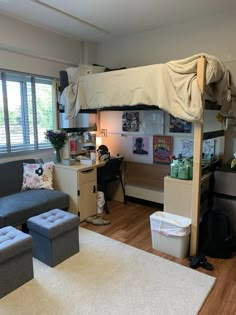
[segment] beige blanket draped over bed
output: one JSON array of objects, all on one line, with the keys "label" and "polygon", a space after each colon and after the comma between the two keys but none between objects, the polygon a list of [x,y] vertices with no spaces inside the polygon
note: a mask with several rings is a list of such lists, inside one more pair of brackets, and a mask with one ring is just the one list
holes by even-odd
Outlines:
[{"label": "beige blanket draped over bed", "polygon": [[203,116],[203,110],[200,90],[197,81],[197,63],[198,59],[202,54],[206,59],[206,93],[217,101],[222,107],[223,114],[235,113],[235,102],[236,90],[234,86],[229,72],[222,63],[215,57],[202,53],[184,59],[171,61],[164,64],[157,64],[103,73],[89,75],[80,77],[76,89],[76,100],[74,104],[76,113],[81,109],[87,109],[102,108],[114,106],[146,104],[144,105],[155,105],[176,117],[189,121],[201,121]]}]

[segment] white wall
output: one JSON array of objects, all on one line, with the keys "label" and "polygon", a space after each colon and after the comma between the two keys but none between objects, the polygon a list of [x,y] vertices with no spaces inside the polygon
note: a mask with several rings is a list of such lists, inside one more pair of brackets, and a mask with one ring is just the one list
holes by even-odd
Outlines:
[{"label": "white wall", "polygon": [[[76,65],[80,63],[97,63],[112,67],[116,67],[125,66],[129,67],[169,61],[169,60],[183,58],[199,52],[205,52],[216,56],[225,62],[236,78],[236,44],[234,40],[235,36],[236,17],[236,13],[232,11],[231,15],[212,18],[203,19],[147,32],[121,38],[115,38],[97,45],[90,43],[82,43],[65,37],[36,27],[30,26],[22,22],[0,14],[0,68],[26,72],[54,77],[58,77],[59,71],[71,65]],[[234,140],[232,149],[231,146],[227,151],[229,156],[236,151],[236,145]],[[233,143],[229,141],[226,143]]]},{"label": "white wall", "polygon": [[[233,75],[235,83],[236,81],[236,44],[235,40],[236,18],[236,12],[232,12],[231,14],[199,19],[197,20],[163,28],[159,30],[154,30],[137,34],[133,36],[129,36],[106,41],[98,45],[97,51],[98,58],[97,63],[112,67],[123,67],[121,66],[131,67],[157,63],[162,63],[171,60],[184,58],[202,52],[213,55],[217,57],[224,62]],[[229,159],[236,150],[236,141],[226,141],[225,156],[225,160]],[[211,124],[214,120],[207,115],[205,121]],[[233,135],[229,131],[226,135]],[[221,144],[218,150],[222,150]]]},{"label": "white wall", "polygon": [[[112,156],[116,156],[117,155],[124,156],[126,160],[138,162],[148,163],[149,164],[153,163],[153,150],[152,143],[154,134],[159,135],[164,135],[164,112],[160,110],[152,111],[135,111],[139,113],[138,131],[134,132],[130,132],[122,131],[122,117],[123,111],[102,111],[100,114],[101,122],[101,128],[107,130],[107,137],[102,137],[103,144],[107,145]],[[148,146],[144,149],[148,151],[148,155],[143,155],[133,154],[134,144],[133,146],[134,137],[141,137],[139,136],[148,138]],[[153,125],[151,127],[151,121],[153,121]]]},{"label": "white wall", "polygon": [[236,44],[234,40],[235,36],[236,20],[236,11],[228,15],[217,16],[194,21],[163,28],[158,30],[149,31],[137,34],[133,36],[129,36],[106,41],[98,45],[98,62],[111,67],[125,66],[129,67],[149,64],[166,62],[173,59],[178,59],[187,57],[197,53],[203,52],[214,55],[223,61],[236,61]]},{"label": "white wall", "polygon": [[67,38],[63,36],[37,27],[31,26],[23,22],[1,15],[0,16],[0,68],[54,77],[59,77],[59,71],[71,65],[77,65],[80,61],[80,42]]},{"label": "white wall", "polygon": [[[130,132],[122,131],[122,119],[123,111],[103,111],[100,113],[101,123],[101,128],[106,129],[107,135],[106,137],[102,137],[102,143],[108,146],[110,153],[114,156],[119,155],[124,156],[127,161],[131,161],[152,164],[153,162],[153,135],[164,135],[171,136],[173,140],[173,149],[172,154],[177,157],[180,153],[189,157],[193,155],[193,123],[190,133],[177,133],[169,132],[169,114],[160,110],[152,110],[148,111],[139,111],[139,127],[137,132]],[[217,112],[208,110],[204,111],[204,117],[208,123],[207,123],[203,131],[208,132],[221,129],[222,127],[220,123],[214,118]],[[134,144],[134,138],[139,137],[143,137],[148,138],[148,146],[144,149],[148,151],[148,155],[143,155],[133,154]],[[214,152],[217,157],[223,157],[222,138],[218,138],[214,140]],[[203,148],[203,152],[205,151],[206,147],[204,144]],[[188,149],[187,151],[186,145],[188,145]],[[186,151],[188,155],[185,155]]]},{"label": "white wall", "polygon": [[[29,25],[23,22],[1,15],[0,16],[0,69],[11,70],[35,74],[52,77],[59,77],[59,71],[64,69],[71,65],[77,65],[80,61],[80,44],[79,42],[49,31]],[[42,151],[25,155],[18,155],[11,158],[1,158],[1,162],[23,158],[42,158],[46,161],[53,160],[53,150],[42,150]]]}]

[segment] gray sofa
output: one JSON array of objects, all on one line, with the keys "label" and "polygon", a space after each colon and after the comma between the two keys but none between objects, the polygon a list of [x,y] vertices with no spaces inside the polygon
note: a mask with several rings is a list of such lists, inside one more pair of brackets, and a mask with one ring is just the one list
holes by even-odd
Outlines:
[{"label": "gray sofa", "polygon": [[11,226],[17,226],[26,223],[27,219],[33,216],[46,212],[55,208],[66,210],[69,208],[69,197],[66,193],[54,190],[47,189],[33,190],[21,191],[23,176],[23,163],[36,163],[35,159],[27,159],[23,160],[19,160],[5,163],[0,163],[0,227]]}]

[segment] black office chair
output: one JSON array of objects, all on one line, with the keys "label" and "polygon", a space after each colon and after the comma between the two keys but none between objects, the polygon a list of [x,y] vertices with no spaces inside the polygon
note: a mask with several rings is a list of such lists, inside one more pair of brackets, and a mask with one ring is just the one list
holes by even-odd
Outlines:
[{"label": "black office chair", "polygon": [[109,159],[103,167],[97,169],[97,176],[98,190],[101,190],[104,194],[105,201],[105,205],[104,208],[106,213],[110,213],[107,207],[107,201],[108,197],[107,192],[109,183],[116,181],[119,181],[121,185],[123,193],[124,200],[124,204],[126,202],[125,199],[125,193],[124,186],[122,178],[122,171],[121,173],[122,167],[123,157],[115,157],[117,158],[113,158]]}]

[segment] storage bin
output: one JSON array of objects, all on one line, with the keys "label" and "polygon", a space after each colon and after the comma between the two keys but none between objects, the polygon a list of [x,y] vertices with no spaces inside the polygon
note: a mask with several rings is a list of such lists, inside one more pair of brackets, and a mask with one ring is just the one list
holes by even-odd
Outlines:
[{"label": "storage bin", "polygon": [[[29,235],[22,232],[15,228],[10,226],[7,226],[0,229],[0,299],[3,297],[32,279],[33,279],[34,275],[33,269],[32,250],[32,237]],[[3,311],[1,314],[7,313]]]},{"label": "storage bin", "polygon": [[188,255],[189,249],[190,230],[191,222],[189,218],[168,213],[167,212],[157,211],[150,216],[150,221],[152,241],[152,247],[155,249],[170,255],[180,258],[184,258]]},{"label": "storage bin", "polygon": [[79,240],[78,231],[80,222],[79,217],[71,213],[64,211],[60,209],[54,209],[37,216],[32,217],[27,220],[27,225],[29,230],[29,234],[33,237],[33,256],[44,263],[52,267],[53,267],[62,262],[73,255],[79,252]]}]

